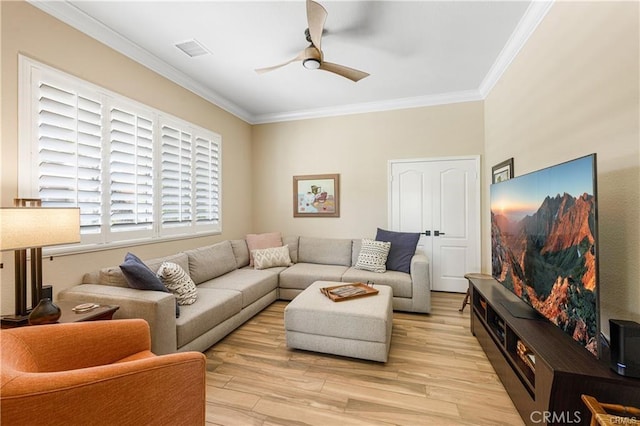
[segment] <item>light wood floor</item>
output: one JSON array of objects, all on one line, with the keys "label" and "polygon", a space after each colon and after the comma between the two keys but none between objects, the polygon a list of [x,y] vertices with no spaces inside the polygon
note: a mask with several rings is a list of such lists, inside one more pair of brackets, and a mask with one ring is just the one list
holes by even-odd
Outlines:
[{"label": "light wood floor", "polygon": [[469,330],[469,307],[462,313],[458,312],[463,298],[462,294],[432,293],[432,314],[424,315],[395,312],[389,361],[385,364],[286,348],[283,320],[283,312],[287,302],[276,302],[207,351],[207,423],[211,425],[523,425],[521,419],[478,343]]}]

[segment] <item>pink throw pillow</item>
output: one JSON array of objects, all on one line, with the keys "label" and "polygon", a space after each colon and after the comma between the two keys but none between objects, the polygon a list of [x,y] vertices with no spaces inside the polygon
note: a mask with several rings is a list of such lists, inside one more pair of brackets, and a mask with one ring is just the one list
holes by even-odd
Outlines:
[{"label": "pink throw pillow", "polygon": [[246,234],[246,240],[250,256],[250,266],[254,265],[253,255],[252,257],[251,251],[257,249],[263,249],[277,247],[282,247],[282,238],[280,232],[271,232],[273,233],[251,234]]}]

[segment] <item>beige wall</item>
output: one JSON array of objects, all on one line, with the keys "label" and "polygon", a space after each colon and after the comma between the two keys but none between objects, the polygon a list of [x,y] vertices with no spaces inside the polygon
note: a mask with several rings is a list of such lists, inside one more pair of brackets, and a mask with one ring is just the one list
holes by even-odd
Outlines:
[{"label": "beige wall", "polygon": [[[510,157],[514,157],[516,176],[521,174],[591,153],[597,153],[598,178],[600,295],[603,331],[608,334],[608,318],[619,318],[640,321],[640,178],[639,15],[639,2],[556,2],[534,34],[485,101],[485,189],[489,186],[490,166]],[[490,249],[489,216],[483,218],[483,265],[490,272]],[[483,198],[483,211],[489,211],[487,190]]]},{"label": "beige wall", "polygon": [[[140,246],[132,249],[143,258],[158,256],[224,239],[242,237],[251,229],[251,197],[237,195],[251,193],[251,129],[250,125],[179,86],[24,2],[2,1],[0,5],[1,15],[1,65],[2,107],[1,134],[2,140],[0,152],[1,206],[11,206],[13,198],[17,196],[17,114],[18,52],[25,55],[145,104],[166,112],[218,133],[222,135],[223,175],[223,235]],[[55,292],[80,282],[83,273],[104,266],[120,263],[127,249],[116,249],[107,251],[59,257],[44,262],[44,282],[53,284]],[[4,268],[0,270],[1,313],[13,313],[13,253],[3,253]]]},{"label": "beige wall", "polygon": [[[260,125],[253,127],[253,195],[254,201],[253,228],[259,232],[278,230],[286,234],[337,237],[375,237],[377,227],[386,228],[388,223],[387,205],[388,193],[388,160],[399,159],[475,155],[483,153],[483,102],[469,102],[439,106]],[[340,173],[340,218],[293,218],[293,175]]]}]

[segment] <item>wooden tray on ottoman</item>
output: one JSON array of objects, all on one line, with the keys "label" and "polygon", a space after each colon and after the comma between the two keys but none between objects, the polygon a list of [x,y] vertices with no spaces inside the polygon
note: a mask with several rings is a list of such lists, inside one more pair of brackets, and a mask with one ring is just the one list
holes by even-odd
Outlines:
[{"label": "wooden tray on ottoman", "polygon": [[359,282],[357,283],[348,283],[346,284],[328,287],[321,287],[320,290],[323,294],[333,301],[338,302],[363,297],[374,295],[378,294],[378,290],[364,283]]}]

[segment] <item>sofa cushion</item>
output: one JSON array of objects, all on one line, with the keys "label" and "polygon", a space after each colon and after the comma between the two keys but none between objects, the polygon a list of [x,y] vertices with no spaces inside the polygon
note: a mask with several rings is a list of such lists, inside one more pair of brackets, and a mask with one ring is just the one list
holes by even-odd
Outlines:
[{"label": "sofa cushion", "polygon": [[386,269],[408,273],[410,273],[411,260],[416,251],[416,247],[420,237],[420,233],[398,232],[385,230],[377,228],[376,240],[390,242],[391,244],[386,264]]},{"label": "sofa cushion", "polygon": [[188,257],[189,263],[189,275],[197,285],[198,284],[217,277],[236,269],[237,267],[235,258],[230,241],[226,240],[209,246],[189,250],[185,252]]},{"label": "sofa cushion", "polygon": [[162,264],[156,273],[168,290],[176,296],[176,299],[179,305],[189,305],[194,303],[197,299],[197,292],[196,285],[183,268],[172,262],[163,262]]},{"label": "sofa cushion", "polygon": [[298,262],[305,263],[310,263],[328,265],[334,265],[351,266],[352,239],[346,239],[321,238],[303,237],[299,237],[298,254]]},{"label": "sofa cushion", "polygon": [[162,257],[153,258],[151,259],[145,260],[145,264],[154,272],[158,271],[163,262],[171,262],[176,264],[181,267],[185,271],[189,271],[189,263],[187,255],[183,252],[180,253],[174,254]]},{"label": "sofa cushion", "polygon": [[378,273],[382,273],[386,271],[386,263],[391,243],[366,239],[363,238],[360,251],[355,268],[374,272]]},{"label": "sofa cushion", "polygon": [[384,273],[379,273],[358,269],[351,267],[342,276],[342,282],[361,282],[366,283],[368,282],[376,284],[386,285],[392,288],[393,294],[394,297],[413,298],[411,275],[401,272],[388,270]]},{"label": "sofa cushion", "polygon": [[250,266],[253,266],[253,258],[251,252],[256,249],[261,249],[275,247],[282,247],[282,238],[280,232],[270,232],[272,233],[252,234],[247,234],[246,237],[247,246],[250,254]]},{"label": "sofa cushion", "polygon": [[242,268],[230,272],[224,275],[200,284],[197,289],[205,288],[212,289],[224,289],[237,291],[241,293],[242,297],[242,308],[246,307],[274,290],[278,287],[278,274],[272,270],[257,270],[250,268]]},{"label": "sofa cushion", "polygon": [[246,266],[250,264],[249,257],[249,251],[247,245],[246,239],[237,239],[235,240],[230,240],[232,247],[233,252],[236,259],[237,268],[241,268]]},{"label": "sofa cushion", "polygon": [[299,289],[305,289],[311,284],[316,281],[322,280],[327,281],[341,281],[342,275],[347,271],[348,267],[339,265],[326,265],[310,263],[297,263],[290,267],[280,273],[279,282],[280,288]]},{"label": "sofa cushion", "polygon": [[362,241],[361,239],[355,239],[353,240],[352,241],[352,262],[350,266],[355,266],[357,262],[361,247]]},{"label": "sofa cushion", "polygon": [[[120,267],[106,267],[108,268],[103,268],[99,271],[99,275],[97,283],[101,284],[106,285],[120,287],[130,287]],[[85,274],[83,278],[83,283],[95,283],[97,282],[93,281],[92,282],[93,276],[89,274]]]},{"label": "sofa cushion", "polygon": [[204,288],[198,288],[199,298],[194,304],[190,305],[182,306],[182,312],[181,317],[176,320],[177,348],[181,347],[206,333],[224,321],[241,311],[242,307],[242,296],[240,292],[232,290]]},{"label": "sofa cushion", "polygon": [[288,246],[276,247],[264,249],[260,249],[252,250],[251,254],[252,254],[254,262],[254,268],[259,270],[282,266],[290,266],[293,264],[291,260]]},{"label": "sofa cushion", "polygon": [[283,236],[282,241],[283,245],[288,245],[289,249],[291,261],[294,263],[298,263],[298,257],[299,237],[297,236]]}]

